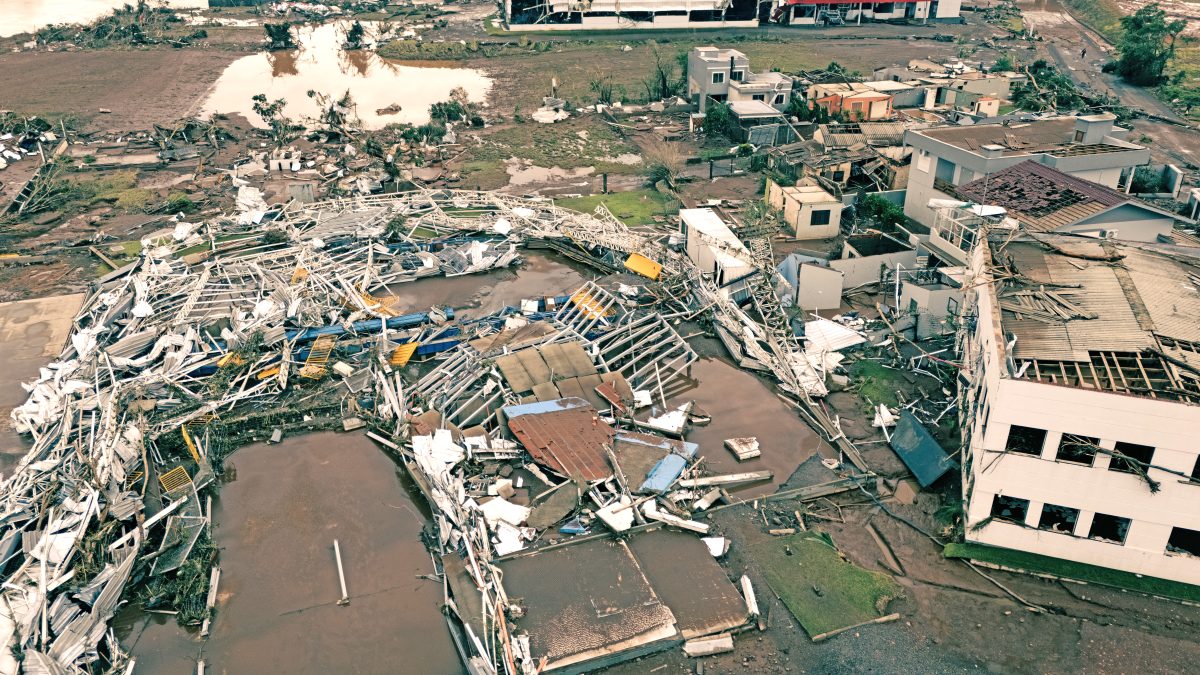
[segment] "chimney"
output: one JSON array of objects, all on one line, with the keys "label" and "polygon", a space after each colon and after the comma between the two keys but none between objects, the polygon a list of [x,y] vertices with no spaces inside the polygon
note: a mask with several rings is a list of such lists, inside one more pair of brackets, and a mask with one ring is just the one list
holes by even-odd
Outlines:
[{"label": "chimney", "polygon": [[980,148],[984,157],[990,159],[1002,156],[1006,148],[1004,146],[997,144],[985,144]]},{"label": "chimney", "polygon": [[1112,134],[1115,124],[1116,116],[1111,113],[1102,113],[1091,115],[1076,117],[1073,141],[1080,144],[1089,145],[1101,143],[1105,136]]}]

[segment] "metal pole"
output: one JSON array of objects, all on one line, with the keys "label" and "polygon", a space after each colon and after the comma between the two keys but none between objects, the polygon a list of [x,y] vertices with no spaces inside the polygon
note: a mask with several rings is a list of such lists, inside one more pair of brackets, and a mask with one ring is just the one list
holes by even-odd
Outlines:
[{"label": "metal pole", "polygon": [[347,605],[351,602],[347,592],[342,561],[340,554],[340,548],[338,540],[336,538],[333,543],[336,561],[338,569],[339,579],[342,597],[337,604],[341,606]]}]

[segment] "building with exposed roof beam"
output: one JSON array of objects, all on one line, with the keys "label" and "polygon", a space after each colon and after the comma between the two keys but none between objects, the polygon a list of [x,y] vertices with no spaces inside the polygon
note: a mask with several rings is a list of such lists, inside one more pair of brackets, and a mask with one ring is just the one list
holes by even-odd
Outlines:
[{"label": "building with exposed roof beam", "polygon": [[1200,450],[1195,438],[1200,425],[1200,250],[1174,246],[1116,242],[1069,235],[997,232],[974,249],[963,318],[963,379],[972,383],[962,391],[964,443],[962,467],[966,518],[965,537],[969,541],[1192,584],[1200,583]]}]

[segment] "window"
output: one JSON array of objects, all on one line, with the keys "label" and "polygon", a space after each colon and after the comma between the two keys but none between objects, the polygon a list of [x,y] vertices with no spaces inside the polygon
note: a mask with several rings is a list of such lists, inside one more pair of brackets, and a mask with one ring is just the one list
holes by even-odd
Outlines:
[{"label": "window", "polygon": [[1096,454],[1096,447],[1099,442],[1096,438],[1067,434],[1063,434],[1056,455],[1055,459],[1059,461],[1081,464],[1091,466]]},{"label": "window", "polygon": [[1085,135],[1082,130],[1076,130],[1074,133],[1074,142],[1083,142]]},{"label": "window", "polygon": [[919,171],[928,173],[930,168],[932,155],[923,150],[919,150],[917,158],[917,167]]},{"label": "window", "polygon": [[1166,548],[1167,553],[1182,554],[1193,556],[1200,556],[1200,531],[1187,529],[1179,527],[1173,527]]},{"label": "window", "polygon": [[1111,470],[1126,473],[1139,473],[1146,470],[1146,465],[1151,463],[1154,452],[1153,447],[1129,443],[1117,442],[1113,451],[1126,455],[1129,459],[1113,456],[1109,468]]},{"label": "window", "polygon": [[996,520],[1001,520],[1021,524],[1025,524],[1030,504],[1029,500],[996,494],[994,498],[991,511],[991,517]]},{"label": "window", "polygon": [[1130,519],[1101,513],[1095,513],[1087,538],[1124,545],[1130,523]]},{"label": "window", "polygon": [[752,96],[752,100],[759,101],[765,101],[765,94],[753,94]]},{"label": "window", "polygon": [[1040,456],[1045,442],[1046,434],[1045,430],[1014,425],[1010,429],[1005,448],[1009,452]]},{"label": "window", "polygon": [[776,105],[781,105],[785,103],[785,94],[777,94],[774,99],[773,104]]},{"label": "window", "polygon": [[831,211],[827,209],[820,210],[813,210],[811,214],[810,225],[814,226],[825,225],[829,225],[831,218]]},{"label": "window", "polygon": [[1039,522],[1038,529],[1060,533],[1073,534],[1079,515],[1079,509],[1049,504],[1044,504]]},{"label": "window", "polygon": [[832,177],[833,175],[832,180],[836,182],[842,182],[845,178],[845,171],[841,170],[833,171]]},{"label": "window", "polygon": [[712,84],[722,84],[725,80],[725,72],[714,72],[712,75]]},{"label": "window", "polygon": [[730,77],[731,81],[741,82],[744,78],[744,71],[736,70],[731,72]]}]

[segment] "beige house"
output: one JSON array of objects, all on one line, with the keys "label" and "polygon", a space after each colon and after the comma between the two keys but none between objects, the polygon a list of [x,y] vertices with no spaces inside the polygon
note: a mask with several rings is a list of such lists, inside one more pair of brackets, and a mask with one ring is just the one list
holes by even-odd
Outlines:
[{"label": "beige house", "polygon": [[801,240],[822,239],[836,237],[840,231],[840,222],[843,205],[840,199],[826,191],[814,181],[802,180],[792,187],[782,187],[772,181],[768,181],[767,198],[768,206],[782,212],[783,218],[794,239]]}]

